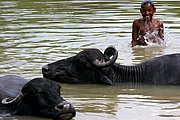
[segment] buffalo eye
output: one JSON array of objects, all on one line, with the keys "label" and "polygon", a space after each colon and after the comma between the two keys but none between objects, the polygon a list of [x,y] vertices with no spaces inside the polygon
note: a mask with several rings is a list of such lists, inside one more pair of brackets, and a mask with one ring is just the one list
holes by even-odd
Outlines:
[{"label": "buffalo eye", "polygon": [[55,83],[51,84],[51,86],[55,86],[54,89],[56,91],[60,94],[61,90],[61,85],[57,83],[58,84],[53,84]]},{"label": "buffalo eye", "polygon": [[57,91],[59,94],[60,96],[61,92],[61,88],[60,87]]}]

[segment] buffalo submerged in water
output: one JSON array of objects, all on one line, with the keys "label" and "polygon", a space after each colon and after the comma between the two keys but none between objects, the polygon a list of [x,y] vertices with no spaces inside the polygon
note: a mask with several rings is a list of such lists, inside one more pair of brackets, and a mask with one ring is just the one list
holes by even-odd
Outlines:
[{"label": "buffalo submerged in water", "polygon": [[36,78],[29,81],[19,76],[13,75],[8,75],[0,77],[0,101],[1,99],[0,107],[0,111],[3,111],[3,114],[9,113],[13,115],[26,115],[31,116],[46,117],[51,118],[54,120],[69,120],[73,118],[75,116],[76,112],[73,106],[61,97],[61,93],[60,92],[61,86],[57,83],[53,81],[49,80],[45,78]]},{"label": "buffalo submerged in water", "polygon": [[65,83],[83,83],[88,84],[86,83],[95,84],[110,84],[110,85],[114,84],[116,85],[125,82],[141,83],[157,85],[180,85],[180,54],[171,54],[153,58],[147,61],[134,65],[131,66],[121,65],[115,62],[118,56],[118,52],[117,51],[113,46],[109,46],[103,53],[100,50],[96,49],[86,49],[80,52],[76,55],[75,56],[60,60],[43,66],[42,69],[43,76],[54,81]]}]

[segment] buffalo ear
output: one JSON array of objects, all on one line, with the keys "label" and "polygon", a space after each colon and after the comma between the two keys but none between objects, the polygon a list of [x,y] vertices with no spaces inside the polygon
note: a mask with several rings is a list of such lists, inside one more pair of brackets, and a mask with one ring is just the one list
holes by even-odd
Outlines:
[{"label": "buffalo ear", "polygon": [[101,76],[100,81],[101,82],[104,84],[111,85],[113,85],[112,79],[111,81],[107,76]]}]

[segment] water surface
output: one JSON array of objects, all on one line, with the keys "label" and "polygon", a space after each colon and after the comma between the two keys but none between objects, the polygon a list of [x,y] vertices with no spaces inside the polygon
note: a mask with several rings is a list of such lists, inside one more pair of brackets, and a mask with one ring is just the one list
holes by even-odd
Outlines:
[{"label": "water surface", "polygon": [[[73,0],[69,1],[45,0],[0,0],[0,75],[9,74],[16,74],[24,77],[30,80],[35,77],[42,77],[41,72],[42,65],[61,59],[69,57],[74,55],[85,48],[97,48],[104,51],[107,46],[114,45],[117,49],[119,53],[117,62],[127,65],[135,64],[145,60],[147,60],[156,56],[180,52],[180,44],[179,40],[180,36],[180,4],[178,0],[175,1],[157,0],[155,4],[157,8],[157,12],[154,17],[163,21],[165,28],[165,36],[166,46],[131,47],[131,35],[132,23],[134,19],[140,18],[139,8],[141,1],[136,0],[108,1],[79,1]],[[91,119],[105,120],[180,120],[180,88],[177,86],[155,86],[141,85],[123,84],[119,86],[89,85],[74,85],[62,84],[62,95],[76,107],[77,115],[73,120],[93,120]],[[37,120],[44,120],[44,118],[30,117],[25,116],[21,117],[9,117],[5,115],[1,115],[0,119],[26,120],[30,119]]]}]

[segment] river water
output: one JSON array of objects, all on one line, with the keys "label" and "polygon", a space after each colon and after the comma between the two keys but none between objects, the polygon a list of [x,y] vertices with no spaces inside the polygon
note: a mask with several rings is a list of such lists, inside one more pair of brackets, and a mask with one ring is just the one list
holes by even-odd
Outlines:
[{"label": "river water", "polygon": [[[124,0],[108,1],[104,0],[81,1],[71,0],[67,1],[61,0],[0,0],[0,75],[9,74],[16,74],[24,77],[29,80],[36,77],[42,77],[41,72],[41,67],[45,64],[53,62],[57,60],[66,58],[74,55],[85,48],[97,48],[103,51],[108,45],[114,45],[117,49],[119,53],[117,62],[126,65],[136,64],[142,61],[147,60],[156,56],[180,52],[180,44],[179,40],[180,36],[180,4],[179,0],[168,1],[166,0],[156,0],[155,4],[157,9],[157,11],[154,17],[163,21],[165,29],[165,39],[166,45],[161,46],[151,45],[144,47],[131,47],[131,35],[132,23],[134,19],[140,18],[139,8],[141,1],[139,0]],[[119,86],[89,85],[76,85],[62,84],[62,96],[72,103],[77,110],[77,114],[74,120],[91,120],[95,119],[100,120],[180,120],[180,86],[159,86],[141,85],[123,84]],[[0,119],[5,120],[45,120],[45,118],[41,118],[25,116],[22,117],[1,115]]]}]

